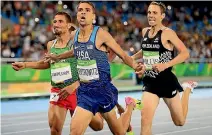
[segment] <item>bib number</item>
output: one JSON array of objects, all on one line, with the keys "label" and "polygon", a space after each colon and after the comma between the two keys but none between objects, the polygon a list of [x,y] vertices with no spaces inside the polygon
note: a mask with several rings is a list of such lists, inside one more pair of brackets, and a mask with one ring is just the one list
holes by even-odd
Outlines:
[{"label": "bib number", "polygon": [[72,79],[72,75],[71,68],[69,63],[55,63],[53,68],[51,70],[52,81],[55,83],[61,83],[65,81],[65,80]]},{"label": "bib number", "polygon": [[57,102],[59,99],[58,93],[51,93],[50,96],[50,101],[52,101]]},{"label": "bib number", "polygon": [[143,56],[144,64],[146,68],[146,70],[152,70],[152,65],[158,63],[159,63],[159,52],[149,51],[143,51]]},{"label": "bib number", "polygon": [[85,81],[98,80],[99,78],[98,68],[97,67],[96,60],[78,60],[77,63],[77,67],[80,80],[81,81]]}]

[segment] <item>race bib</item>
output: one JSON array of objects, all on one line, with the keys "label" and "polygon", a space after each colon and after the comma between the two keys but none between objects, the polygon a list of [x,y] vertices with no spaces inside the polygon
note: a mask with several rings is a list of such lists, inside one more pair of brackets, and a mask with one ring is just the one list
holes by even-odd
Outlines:
[{"label": "race bib", "polygon": [[96,60],[78,60],[77,63],[77,67],[80,80],[81,81],[85,81],[98,80],[99,78],[98,68],[97,67]]},{"label": "race bib", "polygon": [[144,64],[146,68],[146,70],[152,70],[152,65],[158,63],[159,63],[159,52],[151,51],[143,51],[143,56]]},{"label": "race bib", "polygon": [[56,63],[52,66],[51,71],[52,81],[55,83],[61,83],[65,81],[65,80],[72,79],[72,74],[71,70],[70,63]]},{"label": "race bib", "polygon": [[51,93],[50,96],[50,101],[52,101],[57,102],[59,99],[58,93]]}]

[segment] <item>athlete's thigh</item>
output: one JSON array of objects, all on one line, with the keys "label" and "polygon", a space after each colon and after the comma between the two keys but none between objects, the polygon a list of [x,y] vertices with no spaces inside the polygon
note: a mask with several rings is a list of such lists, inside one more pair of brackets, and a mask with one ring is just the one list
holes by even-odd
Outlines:
[{"label": "athlete's thigh", "polygon": [[182,105],[179,92],[177,92],[177,94],[172,98],[163,98],[169,109],[173,120],[174,118],[176,121],[176,119],[180,120],[178,119],[183,119],[183,112]]},{"label": "athlete's thigh", "polygon": [[108,125],[111,130],[113,134],[124,134],[124,131],[122,123],[120,119],[118,119],[116,114],[115,107],[109,112],[107,112],[103,114],[104,119],[107,121]]},{"label": "athlete's thigh", "polygon": [[160,98],[155,94],[153,94],[149,92],[144,91],[142,95],[142,99],[143,107],[141,111],[142,119],[143,120],[145,120],[145,123],[151,123],[155,113],[155,111],[159,103]]},{"label": "athlete's thigh", "polygon": [[93,116],[91,121],[89,125],[90,127],[91,128],[96,131],[99,131],[103,129],[104,123],[104,119],[100,113],[99,112],[97,113]]},{"label": "athlete's thigh", "polygon": [[88,126],[93,116],[93,113],[81,107],[77,106],[71,120],[71,132],[72,134],[74,130],[74,134],[75,133],[83,134]]},{"label": "athlete's thigh", "polygon": [[62,107],[60,107],[57,105],[51,104],[50,102],[49,107],[48,113],[49,125],[52,126],[56,126],[58,128],[62,129],[66,116],[67,112],[67,109]]}]

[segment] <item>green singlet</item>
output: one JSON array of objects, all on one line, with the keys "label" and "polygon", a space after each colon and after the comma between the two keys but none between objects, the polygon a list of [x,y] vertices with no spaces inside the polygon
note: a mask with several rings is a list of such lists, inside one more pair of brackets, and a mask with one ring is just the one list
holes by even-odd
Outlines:
[{"label": "green singlet", "polygon": [[[77,63],[77,60],[74,58],[66,58],[68,59],[63,59],[58,62],[53,62],[52,60],[50,65],[51,69],[51,85],[56,88],[63,88],[74,83],[74,82],[78,81]],[[73,48],[73,44],[70,40],[68,43],[66,47],[62,48],[56,48],[55,45],[57,41],[58,40],[54,40],[53,45],[51,47],[50,52],[54,54],[60,54],[65,52],[71,50],[72,46]]]}]

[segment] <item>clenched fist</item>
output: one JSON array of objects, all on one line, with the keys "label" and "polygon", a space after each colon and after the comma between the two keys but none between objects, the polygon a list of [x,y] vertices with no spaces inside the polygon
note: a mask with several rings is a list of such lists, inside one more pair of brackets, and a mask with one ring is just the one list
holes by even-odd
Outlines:
[{"label": "clenched fist", "polygon": [[21,70],[25,68],[26,68],[26,66],[24,62],[14,62],[16,63],[12,63],[12,68],[17,71]]}]

